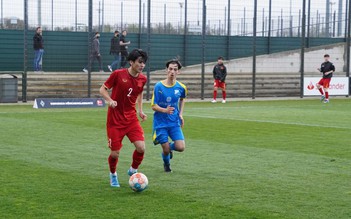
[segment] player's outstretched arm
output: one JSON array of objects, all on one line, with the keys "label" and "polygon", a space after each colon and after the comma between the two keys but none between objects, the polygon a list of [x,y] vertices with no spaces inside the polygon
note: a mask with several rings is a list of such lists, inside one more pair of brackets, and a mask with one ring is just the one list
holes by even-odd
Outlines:
[{"label": "player's outstretched arm", "polygon": [[111,99],[111,98],[107,90],[107,87],[104,85],[102,85],[100,89],[100,93],[107,102],[109,103],[110,107],[115,108],[117,106],[117,102]]},{"label": "player's outstretched arm", "polygon": [[184,112],[185,101],[184,99],[180,99],[179,104],[179,115],[181,122],[181,127],[185,126],[184,125],[183,110]]},{"label": "player's outstretched arm", "polygon": [[138,96],[137,100],[138,108],[139,116],[142,120],[143,123],[146,119],[147,121],[147,116],[148,115],[144,114],[143,109],[143,93],[140,93]]}]

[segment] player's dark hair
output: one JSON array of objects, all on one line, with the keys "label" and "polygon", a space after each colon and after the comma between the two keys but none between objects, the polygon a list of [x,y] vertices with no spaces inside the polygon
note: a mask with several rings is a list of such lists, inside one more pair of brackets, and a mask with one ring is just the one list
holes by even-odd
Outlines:
[{"label": "player's dark hair", "polygon": [[119,33],[119,31],[117,30],[113,33]]},{"label": "player's dark hair", "polygon": [[172,59],[166,62],[166,68],[168,68],[170,64],[177,64],[178,65],[178,69],[179,71],[182,67],[182,65],[178,59]]},{"label": "player's dark hair", "polygon": [[148,56],[146,52],[140,49],[136,49],[132,50],[129,54],[127,58],[128,61],[132,61],[135,62],[139,57],[143,57],[142,58],[144,61],[146,63],[148,59]]},{"label": "player's dark hair", "polygon": [[329,54],[325,54],[324,57],[330,57],[330,55]]},{"label": "player's dark hair", "polygon": [[217,60],[223,60],[225,59],[221,56],[219,56]]},{"label": "player's dark hair", "polygon": [[36,29],[37,32],[41,27],[39,25]]}]

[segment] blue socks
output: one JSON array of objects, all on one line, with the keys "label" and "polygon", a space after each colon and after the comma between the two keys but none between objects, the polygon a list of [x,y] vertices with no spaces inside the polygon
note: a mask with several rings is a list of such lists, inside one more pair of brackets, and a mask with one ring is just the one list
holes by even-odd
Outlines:
[{"label": "blue socks", "polygon": [[164,164],[169,165],[170,163],[170,154],[166,155],[165,156],[162,152],[161,154],[164,162]]},{"label": "blue socks", "polygon": [[175,147],[175,143],[173,142],[171,143],[169,143],[171,151],[175,151],[176,150]]},{"label": "blue socks", "polygon": [[[168,165],[170,164],[170,154],[166,155],[163,154],[163,152],[161,153],[162,157],[162,158],[165,164]],[[171,143],[169,143],[170,149],[171,151],[175,151],[175,143],[173,142]]]}]

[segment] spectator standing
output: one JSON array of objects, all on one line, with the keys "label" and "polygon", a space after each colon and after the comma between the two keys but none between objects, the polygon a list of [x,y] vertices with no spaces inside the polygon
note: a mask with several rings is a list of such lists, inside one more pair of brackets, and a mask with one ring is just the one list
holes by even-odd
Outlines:
[{"label": "spectator standing", "polygon": [[[97,59],[99,63],[99,68],[100,72],[103,72],[102,61],[102,59],[100,51],[100,43],[99,39],[100,37],[100,33],[98,32],[96,32],[92,43],[92,54],[91,52],[89,63],[90,61],[93,66],[93,64],[96,58]],[[88,66],[86,67],[82,70],[86,73],[89,71],[87,70]]]},{"label": "spectator standing", "polygon": [[222,91],[222,99],[223,97],[222,103],[226,103],[226,86],[225,82],[227,74],[227,70],[225,65],[223,63],[223,57],[219,56],[218,59],[217,63],[214,67],[213,72],[214,83],[213,100],[210,102],[215,103],[217,102],[217,93],[219,87]]},{"label": "spectator standing", "polygon": [[335,71],[335,66],[329,61],[330,57],[328,54],[325,54],[324,57],[324,61],[318,69],[322,74],[322,79],[316,84],[317,88],[321,94],[321,101],[325,103],[329,103],[329,88],[331,80]]},{"label": "spectator standing", "polygon": [[41,27],[37,27],[36,30],[36,32],[33,38],[34,57],[34,71],[42,71],[42,59],[44,51],[44,41],[42,35],[42,31]]},{"label": "spectator standing", "polygon": [[110,71],[113,72],[113,70],[118,69],[121,61],[120,50],[120,46],[119,31],[115,31],[114,34],[115,35],[111,38],[110,51],[110,55],[112,55],[114,56],[114,60],[111,65],[109,65],[107,66]]},{"label": "spectator standing", "polygon": [[121,60],[121,68],[125,68],[126,64],[127,64],[128,50],[128,45],[130,45],[130,41],[126,41],[127,31],[125,30],[122,31],[122,36],[120,38],[120,44]]}]

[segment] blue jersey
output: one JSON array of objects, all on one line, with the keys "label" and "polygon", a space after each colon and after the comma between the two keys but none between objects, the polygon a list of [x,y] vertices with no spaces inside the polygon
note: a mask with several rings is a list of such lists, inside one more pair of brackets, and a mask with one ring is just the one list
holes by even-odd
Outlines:
[{"label": "blue jersey", "polygon": [[156,104],[163,108],[167,108],[168,105],[175,108],[173,114],[169,114],[165,113],[157,112],[154,113],[153,127],[154,131],[156,129],[168,127],[175,127],[181,125],[179,115],[179,100],[185,98],[187,95],[187,89],[185,85],[180,82],[176,81],[176,83],[172,86],[165,85],[162,81],[155,84],[152,100],[151,103],[152,106]]}]

